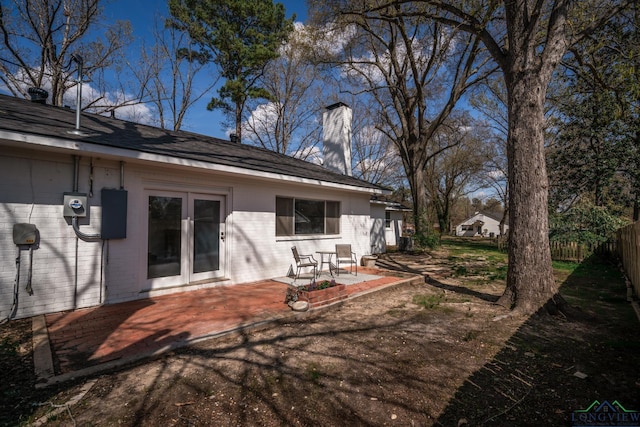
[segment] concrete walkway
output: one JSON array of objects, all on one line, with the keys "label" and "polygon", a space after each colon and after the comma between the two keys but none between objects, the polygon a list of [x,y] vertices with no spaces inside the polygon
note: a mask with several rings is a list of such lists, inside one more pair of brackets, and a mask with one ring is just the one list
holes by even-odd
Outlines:
[{"label": "concrete walkway", "polygon": [[[34,319],[34,348],[40,349],[34,357],[40,387],[95,373],[159,354],[200,341],[243,330],[265,326],[274,320],[296,315],[284,301],[288,284],[273,280],[185,292],[153,298],[46,315]],[[401,277],[396,273],[370,268],[358,268],[365,281],[349,284],[347,290],[350,298],[412,281],[415,277]]]}]

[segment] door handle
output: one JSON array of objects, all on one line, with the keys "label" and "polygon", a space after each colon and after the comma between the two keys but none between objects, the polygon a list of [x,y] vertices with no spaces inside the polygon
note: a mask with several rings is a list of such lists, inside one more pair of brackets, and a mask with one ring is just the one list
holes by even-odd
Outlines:
[{"label": "door handle", "polygon": [[223,241],[225,241],[225,235],[224,231],[221,231],[220,234],[220,239]]}]

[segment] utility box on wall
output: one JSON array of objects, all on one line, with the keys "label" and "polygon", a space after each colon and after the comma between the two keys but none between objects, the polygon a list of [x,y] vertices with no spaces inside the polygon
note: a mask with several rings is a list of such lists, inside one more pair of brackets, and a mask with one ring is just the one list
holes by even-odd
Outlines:
[{"label": "utility box on wall", "polygon": [[102,208],[101,229],[101,238],[105,240],[112,239],[122,239],[126,238],[127,206],[127,191],[116,189],[103,189],[101,191]]},{"label": "utility box on wall", "polygon": [[63,217],[74,217],[83,218],[87,216],[88,205],[87,204],[87,195],[84,193],[68,192],[63,194]]}]

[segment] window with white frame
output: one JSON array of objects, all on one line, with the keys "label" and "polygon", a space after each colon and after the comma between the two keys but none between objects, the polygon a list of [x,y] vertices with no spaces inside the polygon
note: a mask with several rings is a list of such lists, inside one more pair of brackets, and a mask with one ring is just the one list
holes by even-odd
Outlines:
[{"label": "window with white frame", "polygon": [[340,234],[340,202],[334,201],[303,199],[284,197],[276,197],[276,236],[315,235]]}]

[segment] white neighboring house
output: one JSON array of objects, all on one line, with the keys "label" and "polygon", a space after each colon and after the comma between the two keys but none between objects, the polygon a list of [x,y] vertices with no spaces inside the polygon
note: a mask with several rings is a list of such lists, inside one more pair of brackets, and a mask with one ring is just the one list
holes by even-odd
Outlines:
[{"label": "white neighboring house", "polygon": [[403,228],[403,212],[411,212],[411,209],[397,202],[391,201],[383,197],[378,197],[374,196],[371,200],[371,217],[372,221],[371,238],[371,253],[376,254],[385,253],[388,246],[399,246]]},{"label": "white neighboring house", "polygon": [[[371,197],[389,193],[386,189],[350,176],[350,166],[327,168],[255,147],[186,132],[176,132],[91,114],[81,114],[78,123],[75,110],[0,95],[0,238],[0,319],[18,318],[224,285],[232,285],[285,276],[293,263],[292,245],[304,254],[333,250],[338,242],[351,244],[358,257],[371,254]],[[326,132],[325,138],[349,136],[350,123],[334,119],[339,130]],[[350,114],[341,103],[329,111],[348,120]],[[329,146],[345,146],[339,141]],[[339,168],[347,173],[331,172]],[[346,159],[348,155],[332,157]]]},{"label": "white neighboring house", "polygon": [[[497,215],[484,212],[476,212],[474,215],[468,218],[456,226],[455,231],[455,236],[465,236],[469,237],[474,236],[483,236],[487,237],[492,236],[500,236],[500,229],[499,225],[501,219]],[[504,224],[504,230],[505,234],[508,230],[508,224]]]}]

